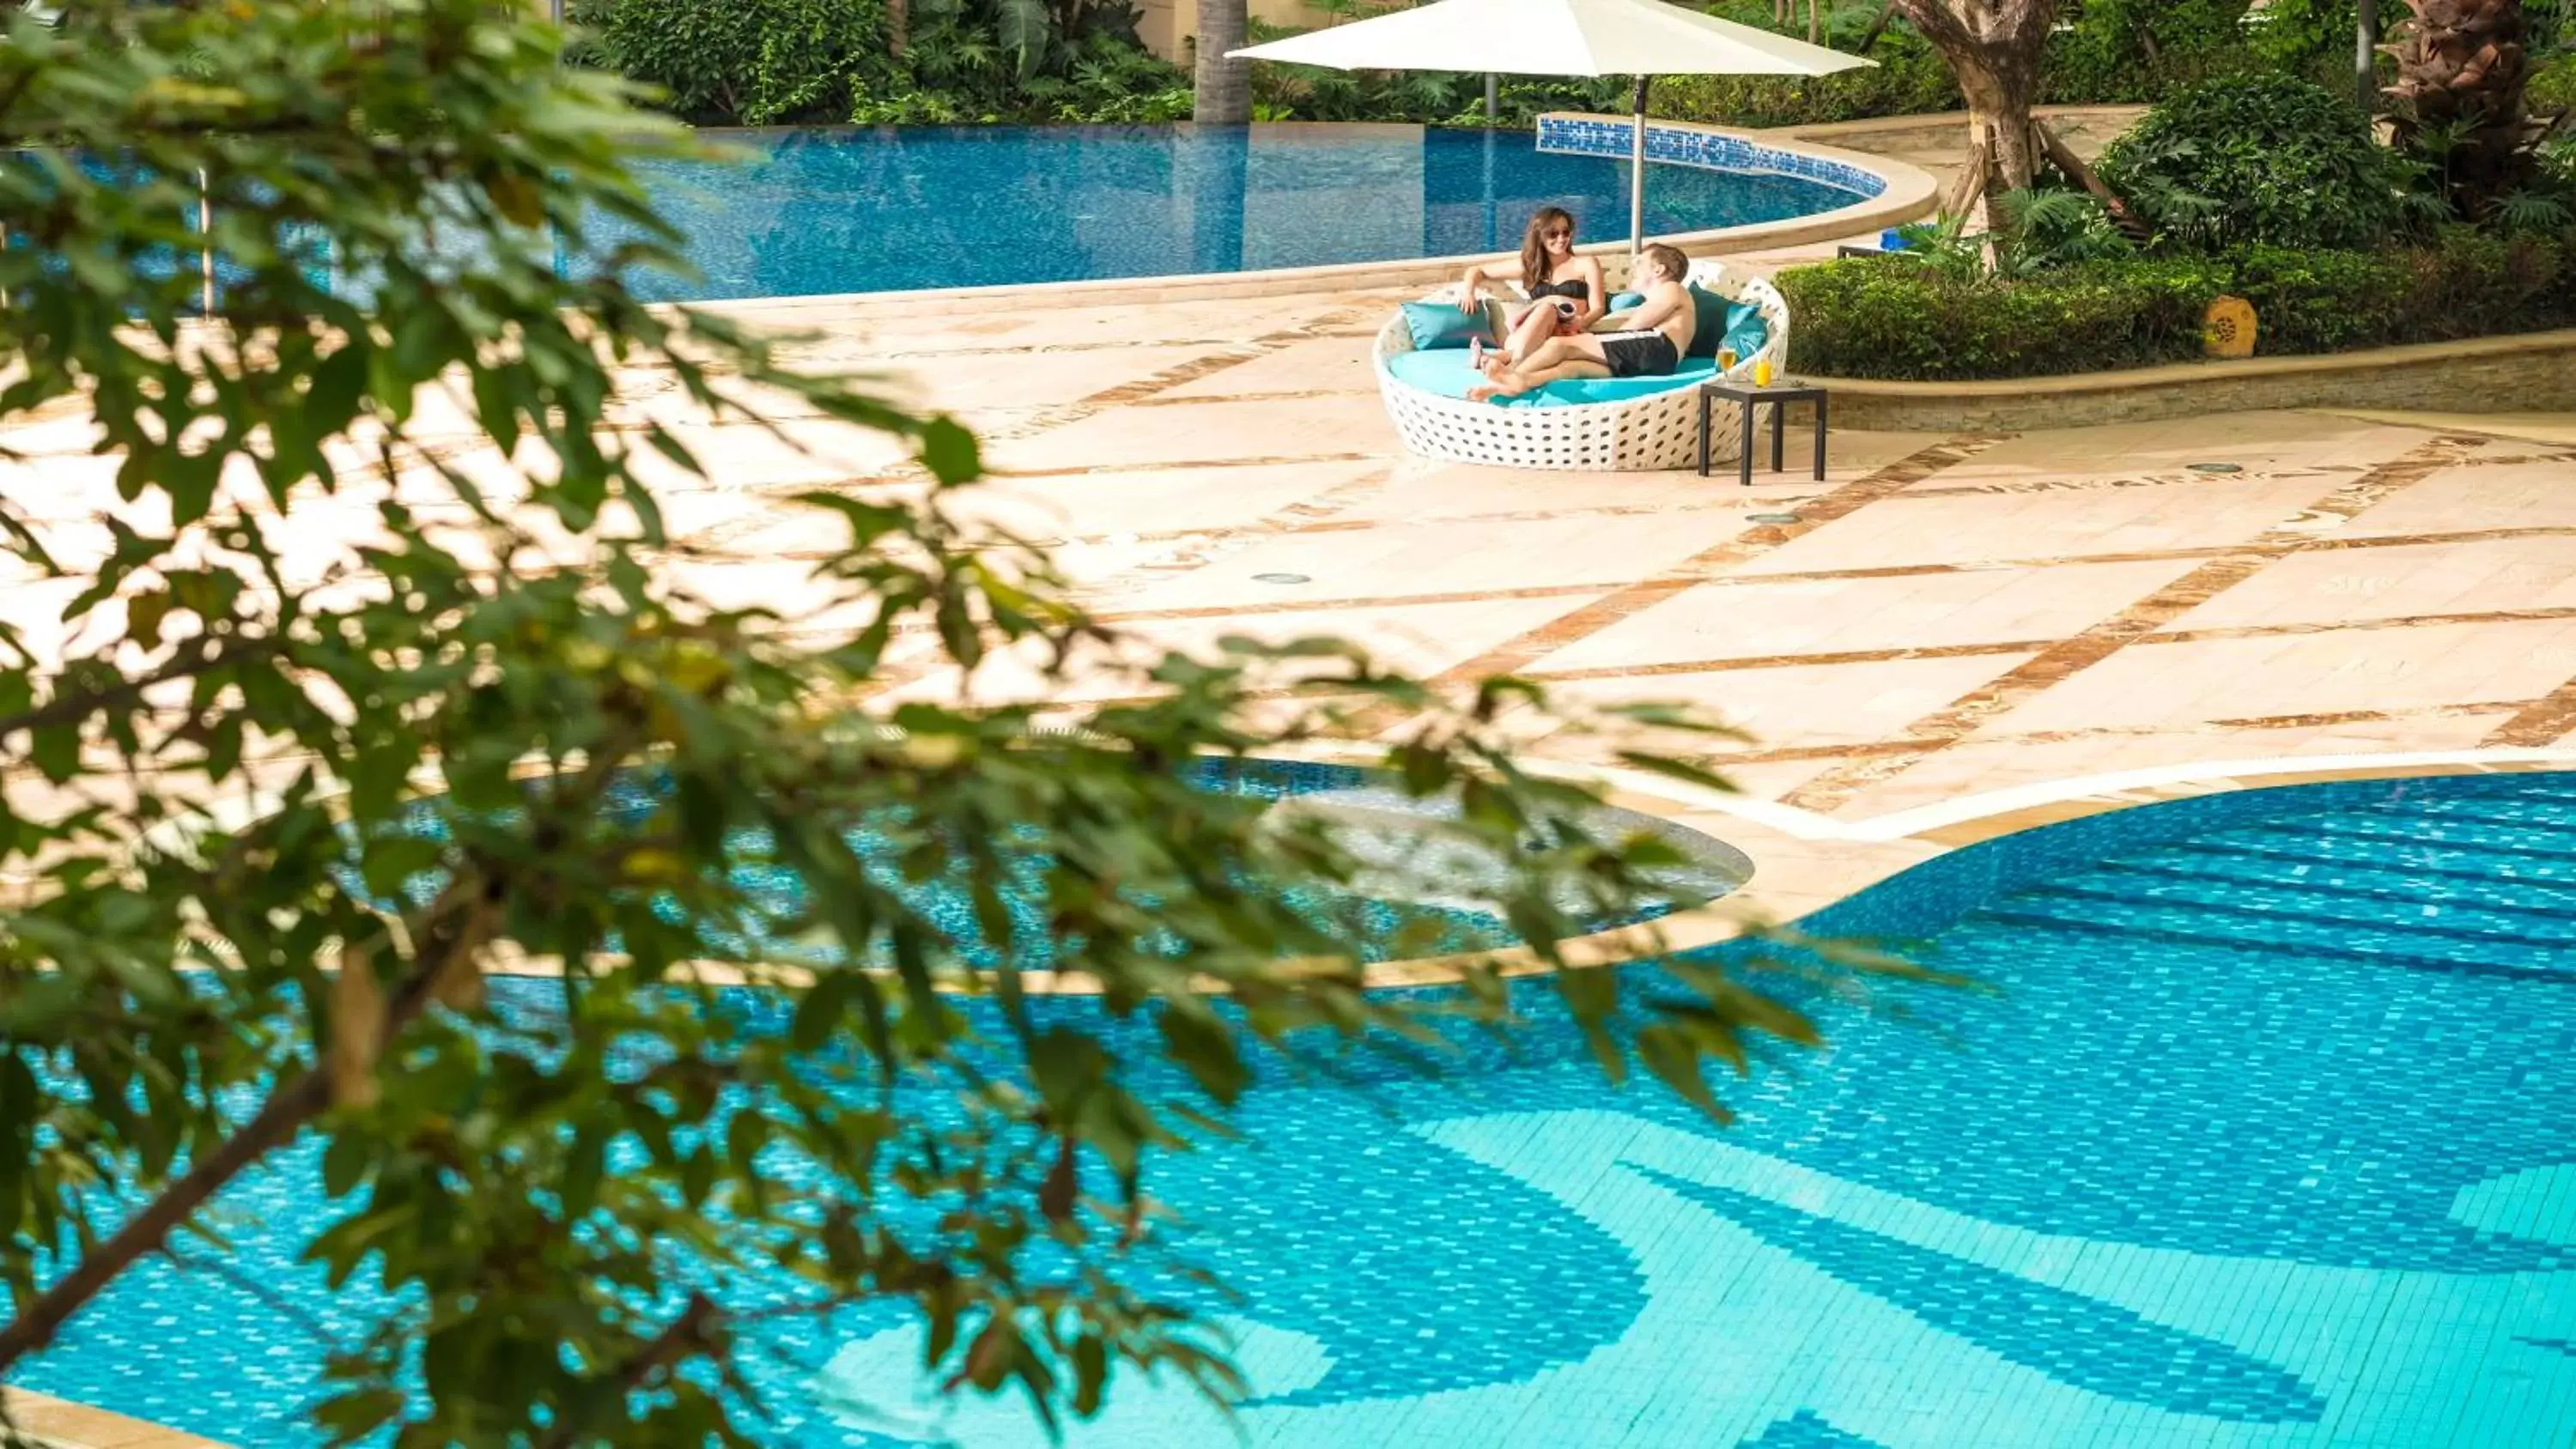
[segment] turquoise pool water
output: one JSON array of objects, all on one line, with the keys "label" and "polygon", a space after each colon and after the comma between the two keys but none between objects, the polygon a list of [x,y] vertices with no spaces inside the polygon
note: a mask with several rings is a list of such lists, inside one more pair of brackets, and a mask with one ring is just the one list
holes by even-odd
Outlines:
[{"label": "turquoise pool water", "polygon": [[[1977,1446],[2360,1446],[2560,1449],[2576,1430],[2576,776],[2530,775],[2262,790],[2123,812],[1961,850],[1829,911],[1822,928],[1883,936],[1986,979],[1993,992],[1909,994],[1910,1023],[1827,1009],[1832,1044],[1733,1091],[1742,1122],[1720,1130],[1654,1091],[1605,1089],[1540,990],[1523,992],[1536,1025],[1517,1057],[1468,1036],[1439,1081],[1384,1063],[1347,1088],[1268,1081],[1242,1113],[1255,1145],[1176,1160],[1151,1187],[1189,1219],[1192,1253],[1244,1290],[1227,1314],[1258,1389],[1240,1422],[1251,1443],[1317,1449],[1365,1445],[1817,1449]],[[239,1242],[232,1275],[156,1263],[84,1317],[24,1383],[262,1449],[316,1443],[296,1421],[317,1336],[352,1335],[366,1303],[327,1295],[293,1249],[323,1206],[305,1153],[227,1195]],[[1040,1445],[1016,1405],[916,1403],[913,1332],[896,1314],[855,1313],[763,1342],[750,1367],[780,1414],[769,1441],[793,1446]],[[1201,1449],[1227,1433],[1179,1390],[1128,1382],[1073,1445]],[[516,982],[513,1005],[544,1010],[546,983]],[[749,1304],[790,1290],[755,1281],[728,1290]]]},{"label": "turquoise pool water", "polygon": [[[708,133],[738,153],[729,164],[653,163],[638,168],[663,214],[683,230],[698,279],[640,278],[637,286],[659,300],[722,299],[1157,276],[1447,256],[1516,248],[1528,215],[1541,204],[1569,208],[1590,241],[1628,234],[1628,163],[1608,157],[1538,150],[1532,134],[1381,125],[1288,124],[1251,127],[961,127],[829,128]],[[1845,206],[1855,193],[1815,178],[1695,165],[1652,164],[1647,221],[1650,236],[1793,217]]]}]

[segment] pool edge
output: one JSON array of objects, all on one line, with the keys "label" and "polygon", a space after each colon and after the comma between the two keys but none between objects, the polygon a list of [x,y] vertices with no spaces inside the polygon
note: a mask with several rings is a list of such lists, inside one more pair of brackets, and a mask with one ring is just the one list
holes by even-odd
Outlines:
[{"label": "pool edge", "polygon": [[[754,321],[795,319],[782,314],[824,311],[891,317],[919,314],[1002,311],[1033,303],[1114,305],[1212,300],[1398,287],[1433,287],[1455,280],[1468,264],[1504,254],[1468,253],[1450,256],[1242,271],[896,291],[874,291],[714,300],[672,305]],[[1700,123],[1649,119],[1650,131],[1716,137],[1874,175],[1885,184],[1882,192],[1837,209],[1793,218],[1656,237],[1694,256],[1722,256],[1798,246],[1876,232],[1930,215],[1937,202],[1938,182],[1929,172],[1894,158],[1806,142],[1770,133]],[[1612,122],[1625,126],[1629,118],[1554,111],[1536,118],[1538,124]],[[1623,239],[1580,246],[1577,251],[1616,260],[1627,255]]]}]

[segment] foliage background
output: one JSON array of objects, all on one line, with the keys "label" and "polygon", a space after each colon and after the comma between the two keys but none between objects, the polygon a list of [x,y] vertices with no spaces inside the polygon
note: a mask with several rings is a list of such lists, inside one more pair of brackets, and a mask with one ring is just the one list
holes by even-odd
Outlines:
[{"label": "foliage background", "polygon": [[[975,120],[1130,122],[1187,118],[1189,75],[1146,54],[1135,39],[1134,15],[1115,0],[1088,6],[1064,0],[940,0],[913,6],[913,43],[902,58],[888,52],[883,0],[579,0],[573,15],[596,39],[583,53],[590,61],[668,90],[676,113],[704,125]],[[2258,13],[2244,0],[2067,0],[2063,30],[2051,41],[2043,100],[2053,103],[2150,103],[2212,76],[2262,71],[2296,74],[2349,88],[2352,0],[2281,0]],[[1821,23],[1829,44],[1868,53],[1880,67],[1811,81],[1689,76],[1658,83],[1659,115],[1748,126],[1807,124],[1956,109],[1958,92],[1943,62],[1900,20],[1886,21],[1880,0],[1823,0]],[[1433,73],[1355,74],[1262,65],[1253,74],[1259,120],[1400,121],[1483,125],[1483,77]],[[1521,127],[1542,110],[1624,108],[1626,81],[1502,80],[1502,122]],[[1771,0],[1714,0],[1709,13],[1768,28],[1776,19]],[[1339,20],[1379,13],[1382,0],[1325,0],[1317,7]],[[1800,5],[1786,30],[1804,36],[1807,16]],[[1254,23],[1256,39],[1286,33]]]}]

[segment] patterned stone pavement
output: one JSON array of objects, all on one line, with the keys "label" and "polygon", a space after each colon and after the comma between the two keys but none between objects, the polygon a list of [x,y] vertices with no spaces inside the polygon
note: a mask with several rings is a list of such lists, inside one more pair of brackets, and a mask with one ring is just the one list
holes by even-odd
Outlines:
[{"label": "patterned stone pavement", "polygon": [[[1405,457],[1379,411],[1365,354],[1386,298],[1349,296],[945,320],[830,313],[822,357],[881,356],[910,375],[916,398],[959,410],[987,434],[999,476],[976,505],[988,518],[1050,544],[1093,608],[1144,638],[1192,647],[1226,633],[1347,635],[1449,685],[1505,669],[1534,675],[1575,700],[1677,698],[1720,712],[1750,737],[1715,756],[1751,797],[1813,820],[1851,824],[2009,789],[2171,766],[2558,748],[2576,728],[2576,456],[2562,420],[2255,414],[2012,436],[1834,435],[1828,479],[1763,474],[1749,491],[1722,477],[1516,473]],[[774,572],[757,482],[744,479],[724,570]],[[1046,686],[1007,664],[971,681],[928,670],[896,692],[1012,697]],[[1116,686],[1078,679],[1059,693],[1094,698]],[[1537,736],[1535,753],[1582,751]]]}]

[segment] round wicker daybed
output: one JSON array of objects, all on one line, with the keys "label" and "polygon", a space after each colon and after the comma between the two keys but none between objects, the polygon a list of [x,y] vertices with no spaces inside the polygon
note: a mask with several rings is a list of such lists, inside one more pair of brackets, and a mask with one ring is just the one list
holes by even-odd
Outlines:
[{"label": "round wicker daybed", "polygon": [[[1652,471],[1695,465],[1698,445],[1698,384],[1717,376],[1713,358],[1687,358],[1683,371],[1669,378],[1557,383],[1503,405],[1444,395],[1399,376],[1396,359],[1415,350],[1412,332],[1400,310],[1375,341],[1374,366],[1384,403],[1404,445],[1415,454],[1452,461],[1532,469],[1600,471]],[[1760,310],[1768,336],[1758,351],[1740,358],[1726,377],[1750,379],[1759,360],[1769,359],[1775,377],[1784,367],[1789,324],[1785,302],[1767,281],[1731,273],[1714,260],[1694,261],[1688,283]],[[1740,446],[1740,407],[1722,400],[1714,402],[1711,421],[1713,458],[1734,460]],[[1454,286],[1426,300],[1456,302]],[[1601,402],[1582,399],[1603,391],[1623,394]]]}]

